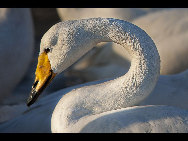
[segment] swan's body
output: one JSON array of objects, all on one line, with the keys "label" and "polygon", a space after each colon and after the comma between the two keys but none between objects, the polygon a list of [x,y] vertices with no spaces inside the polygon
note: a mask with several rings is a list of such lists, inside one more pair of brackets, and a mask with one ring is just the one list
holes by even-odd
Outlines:
[{"label": "swan's body", "polygon": [[[187,123],[188,111],[174,107],[168,106],[159,106],[140,106],[130,107],[113,111],[111,111],[92,116],[85,120],[86,124],[79,123],[81,124],[77,124],[77,131],[82,132],[125,132],[123,133],[130,132],[142,132],[144,133],[149,132],[156,133],[163,132],[167,133],[178,132],[183,133],[183,132],[187,133]],[[6,122],[0,124],[0,133],[51,133],[51,117],[54,109],[61,97],[73,89],[79,88],[76,86],[68,88],[64,89],[47,96],[43,97],[29,109],[19,116],[13,119]],[[93,82],[89,82],[91,83],[87,85],[92,85],[97,84]],[[82,84],[78,86],[80,87],[85,85]],[[99,127],[99,125],[103,126],[104,128]]]},{"label": "swan's body", "polygon": [[[88,123],[83,125],[80,121],[81,125],[77,124],[77,127],[80,132],[125,132],[123,133],[130,132],[144,132],[142,133],[149,132],[156,133],[163,132],[161,133],[183,132],[187,133],[187,123],[188,111],[174,107],[168,106],[159,106],[140,106],[130,107],[126,108],[99,114],[90,117],[84,122]],[[91,83],[83,84],[61,90],[41,98],[39,101],[32,105],[30,109],[26,110],[23,114],[13,119],[6,122],[0,124],[0,133],[51,133],[51,117],[54,109],[61,97],[65,94],[76,88],[80,88],[86,85],[94,85],[100,82],[89,82]],[[105,128],[97,127],[100,125]],[[115,113],[112,115],[113,111]]]},{"label": "swan's body", "polygon": [[0,102],[2,103],[5,98],[9,96],[18,83],[20,82],[27,70],[32,59],[34,43],[33,25],[31,16],[30,9],[20,8],[0,8],[0,64],[1,68],[0,75]]},{"label": "swan's body", "polygon": [[161,61],[161,69],[160,73],[163,75],[174,74],[184,71],[188,68],[188,54],[187,56],[188,50],[188,39],[187,41],[188,35],[188,19],[188,9],[186,8],[177,8],[175,9],[174,9],[159,11],[140,17],[132,21],[132,22],[140,27],[148,33],[154,41],[156,45],[160,55]]},{"label": "swan's body", "polygon": [[[95,120],[88,119],[88,125],[84,126],[82,124],[83,130],[82,128],[81,132],[96,132],[98,124],[96,124],[97,118],[101,124],[107,124],[104,126],[109,127],[110,131],[117,132],[184,132],[188,133],[186,128],[185,130],[188,113],[186,110],[178,109],[181,108],[188,109],[187,99],[188,101],[187,92],[188,85],[187,78],[187,71],[186,71],[179,74],[166,76],[160,76],[155,88],[149,96],[143,101],[136,105],[141,105],[143,106],[129,108],[125,110],[122,114],[118,111],[116,116],[115,114],[113,120],[106,112],[106,116],[99,115],[95,117]],[[36,133],[34,132],[41,133],[51,133],[51,116],[56,105],[63,95],[76,88],[86,86],[84,84],[71,87],[67,88],[51,94],[42,98],[29,109],[26,110],[19,116],[7,122],[0,124],[0,132],[3,133],[9,132],[18,133]],[[117,123],[117,128],[110,128],[113,123],[109,122],[103,122],[108,118]],[[106,132],[105,128],[99,128],[97,131],[100,132]],[[91,82],[86,84],[86,85],[94,85],[98,82]],[[170,106],[147,106],[148,105],[156,105],[171,105]],[[26,105],[22,105],[24,106],[19,108],[14,110],[19,110],[24,108],[26,109]],[[176,106],[177,108],[169,107],[171,106]],[[88,128],[92,126],[94,128]],[[3,116],[2,118],[7,118]],[[171,124],[171,128],[169,127]]]}]

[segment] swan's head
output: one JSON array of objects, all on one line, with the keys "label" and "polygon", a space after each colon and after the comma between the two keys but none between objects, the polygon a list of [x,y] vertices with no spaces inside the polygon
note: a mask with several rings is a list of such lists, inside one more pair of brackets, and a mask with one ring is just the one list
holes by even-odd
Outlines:
[{"label": "swan's head", "polygon": [[29,106],[34,103],[45,88],[52,80],[54,77],[66,69],[75,62],[78,58],[77,52],[74,48],[74,45],[72,45],[70,38],[71,33],[68,32],[67,27],[68,26],[62,26],[63,23],[57,23],[48,30],[44,35],[41,40],[40,48],[40,52],[38,58],[38,62],[35,74],[35,80],[33,84],[31,92],[27,102],[28,107]]}]

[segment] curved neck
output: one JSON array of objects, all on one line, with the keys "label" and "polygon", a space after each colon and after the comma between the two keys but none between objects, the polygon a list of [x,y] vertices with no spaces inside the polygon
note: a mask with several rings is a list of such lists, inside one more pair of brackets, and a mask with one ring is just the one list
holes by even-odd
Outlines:
[{"label": "curved neck", "polygon": [[[111,41],[121,45],[129,52],[132,58],[131,61],[131,66],[128,72],[124,75],[115,79],[107,81],[97,84],[89,86],[82,87],[70,92],[63,96],[61,103],[61,99],[54,112],[53,115],[58,115],[59,104],[65,110],[61,112],[61,121],[64,120],[63,123],[66,129],[70,123],[74,123],[80,119],[89,115],[93,114],[97,114],[108,111],[126,107],[131,106],[144,99],[151,92],[155,85],[157,81],[160,71],[160,58],[158,52],[154,43],[150,37],[140,28],[132,24],[125,21],[114,19],[106,19],[98,18],[96,19],[81,20],[73,26],[79,31],[84,29],[84,35],[81,35],[85,37],[83,43],[79,42],[77,44],[78,48],[77,52],[83,52],[83,48],[85,52],[86,52],[92,48],[96,44],[100,42],[109,42]],[[58,116],[54,116],[55,119]]]}]

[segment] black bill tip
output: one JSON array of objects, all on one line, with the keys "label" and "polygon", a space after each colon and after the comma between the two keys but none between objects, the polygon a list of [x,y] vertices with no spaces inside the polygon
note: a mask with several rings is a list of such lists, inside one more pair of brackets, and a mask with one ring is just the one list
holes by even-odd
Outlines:
[{"label": "black bill tip", "polygon": [[[47,79],[43,84],[42,82],[42,86],[39,82],[40,81],[35,81],[32,87],[32,89],[28,99],[27,100],[27,105],[28,107],[34,103],[37,99],[39,96],[48,85],[55,76],[56,74],[51,73]],[[37,87],[38,84],[40,88],[36,89]]]},{"label": "black bill tip", "polygon": [[28,107],[32,105],[37,99],[39,96],[41,94],[35,91],[31,91],[29,98],[27,100],[27,105]]}]

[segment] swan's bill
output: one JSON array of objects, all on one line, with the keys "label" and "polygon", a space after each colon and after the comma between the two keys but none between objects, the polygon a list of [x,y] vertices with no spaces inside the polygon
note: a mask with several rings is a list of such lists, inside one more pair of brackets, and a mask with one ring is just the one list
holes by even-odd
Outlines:
[{"label": "swan's bill", "polygon": [[35,80],[33,84],[31,92],[27,101],[27,106],[29,106],[33,104],[37,99],[42,92],[46,87],[52,80],[56,75],[51,69],[50,60],[49,62],[48,56],[46,52],[44,52],[40,54],[38,58],[38,62],[37,67],[35,74]]}]

